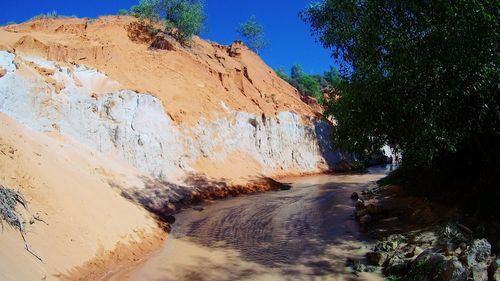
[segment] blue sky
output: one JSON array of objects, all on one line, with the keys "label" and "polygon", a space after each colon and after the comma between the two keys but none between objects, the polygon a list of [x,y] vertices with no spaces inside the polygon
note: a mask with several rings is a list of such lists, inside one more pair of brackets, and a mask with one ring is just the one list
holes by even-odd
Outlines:
[{"label": "blue sky", "polygon": [[[236,30],[239,24],[253,15],[264,25],[267,38],[271,45],[260,54],[269,65],[274,68],[283,67],[288,71],[293,64],[300,63],[305,71],[312,74],[321,73],[329,69],[330,65],[336,65],[330,55],[330,51],[323,48],[310,34],[309,27],[299,19],[297,13],[314,0],[268,0],[238,1],[216,0],[205,0],[205,10],[207,15],[206,30],[201,34],[202,38],[211,40],[223,44],[229,44],[234,40],[239,39]],[[96,17],[100,15],[116,14],[119,9],[128,7],[137,4],[138,0],[9,0],[2,0],[2,8],[0,12],[0,23],[15,22],[22,22],[38,14],[50,12],[54,10],[60,15],[76,15],[80,17]]]}]

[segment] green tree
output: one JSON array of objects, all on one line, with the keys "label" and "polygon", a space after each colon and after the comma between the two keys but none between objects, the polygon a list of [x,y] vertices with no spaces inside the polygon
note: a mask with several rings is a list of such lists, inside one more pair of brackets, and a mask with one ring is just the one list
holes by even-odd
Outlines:
[{"label": "green tree", "polygon": [[285,81],[290,82],[290,77],[283,68],[279,68],[275,70],[275,72],[278,76],[279,77]]},{"label": "green tree", "polygon": [[256,16],[252,15],[247,21],[243,23],[238,27],[237,31],[245,40],[246,45],[257,53],[268,46],[268,43],[264,35],[264,26],[257,22]]},{"label": "green tree", "polygon": [[157,0],[140,0],[139,4],[131,7],[130,12],[131,15],[137,17],[142,21],[147,20],[151,23],[161,20],[160,19],[157,7],[158,8],[159,1]]},{"label": "green tree", "polygon": [[118,15],[130,15],[130,11],[126,9],[121,9],[118,11]]},{"label": "green tree", "polygon": [[181,42],[186,42],[190,40],[192,36],[200,33],[203,29],[206,16],[204,12],[204,2],[200,0],[141,0],[139,4],[132,7],[130,14],[139,18],[142,20],[147,20],[151,23],[160,21],[163,21],[165,28],[165,33],[171,34],[175,38]]},{"label": "green tree", "polygon": [[313,76],[305,74],[300,77],[299,83],[301,86],[305,95],[313,96],[321,105],[324,101],[323,95],[321,87],[320,82],[318,79]]},{"label": "green tree", "polygon": [[305,74],[302,69],[302,66],[299,64],[294,64],[291,69],[291,76],[290,74],[291,79],[299,81],[302,75],[303,76]]},{"label": "green tree", "polygon": [[318,102],[323,103],[323,96],[321,87],[320,83],[320,79],[314,76],[306,74],[302,69],[302,67],[298,64],[294,64],[291,69],[291,73],[289,83],[296,88],[301,94],[311,96],[316,98]]},{"label": "green tree", "polygon": [[198,35],[203,29],[206,18],[204,11],[204,2],[197,0],[161,0],[159,4],[159,10],[165,21],[166,32],[170,33],[177,39],[184,42],[190,40],[193,35]]},{"label": "green tree", "polygon": [[326,87],[330,87],[335,88],[339,87],[341,82],[341,77],[339,72],[338,69],[332,66],[330,66],[330,70],[325,72],[324,73],[323,78],[326,82],[327,83]]},{"label": "green tree", "polygon": [[[402,152],[404,169],[422,172],[407,182],[414,184],[424,177],[436,179],[425,186],[432,188],[443,185],[447,182],[470,192],[472,198],[482,191],[499,192],[494,183],[499,183],[500,167],[500,58],[500,21],[498,1],[494,0],[469,1],[465,0],[435,0],[413,1],[379,0],[326,0],[309,6],[300,15],[307,22],[325,47],[333,49],[333,56],[340,62],[347,77],[340,85],[340,99],[329,107],[329,112],[337,121],[334,136],[337,146],[364,156],[387,144]],[[460,175],[460,180],[454,180],[452,176]],[[462,173],[471,176],[464,180]]]}]

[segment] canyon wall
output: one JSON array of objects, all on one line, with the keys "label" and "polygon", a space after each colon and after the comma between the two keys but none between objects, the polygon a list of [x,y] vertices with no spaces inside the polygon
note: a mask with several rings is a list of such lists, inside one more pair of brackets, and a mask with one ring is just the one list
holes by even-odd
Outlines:
[{"label": "canyon wall", "polygon": [[240,42],[226,46],[194,37],[189,48],[174,42],[169,50],[152,49],[151,29],[132,17],[110,16],[96,19],[62,18],[42,18],[0,28],[0,185],[17,191],[24,195],[29,207],[23,214],[26,232],[23,238],[15,229],[7,227],[0,237],[0,247],[8,250],[0,252],[0,280],[98,280],[113,267],[121,267],[133,262],[146,251],[151,251],[161,243],[165,226],[159,219],[168,222],[179,206],[206,198],[219,198],[237,194],[276,189],[284,186],[268,177],[294,175],[326,171],[343,159],[343,155],[335,152],[330,141],[331,124],[321,117],[319,105],[304,103],[297,90],[280,78],[259,57]]},{"label": "canyon wall", "polygon": [[258,164],[260,174],[268,176],[326,170],[340,159],[341,155],[333,152],[329,141],[330,125],[325,121],[312,117],[305,117],[293,112],[283,111],[274,116],[237,111],[220,102],[224,111],[208,118],[201,118],[194,124],[175,123],[165,112],[162,101],[153,95],[127,90],[116,90],[118,83],[97,70],[77,65],[61,66],[55,62],[36,57],[17,55],[4,51],[0,51],[0,66],[7,72],[0,80],[0,110],[27,127],[42,132],[56,131],[101,152],[115,154],[140,170],[161,179],[177,179],[187,172],[205,172],[196,163],[206,160],[210,162],[224,162],[227,157],[235,151],[241,155],[237,161],[252,161]]}]

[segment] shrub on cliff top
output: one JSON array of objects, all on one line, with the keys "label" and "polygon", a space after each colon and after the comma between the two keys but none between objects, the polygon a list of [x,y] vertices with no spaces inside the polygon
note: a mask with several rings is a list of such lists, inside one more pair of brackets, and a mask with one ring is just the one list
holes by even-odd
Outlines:
[{"label": "shrub on cliff top", "polygon": [[141,0],[139,4],[132,7],[130,14],[142,20],[146,20],[151,23],[156,22],[163,21],[165,32],[171,35],[179,41],[183,43],[189,41],[193,35],[199,34],[203,29],[206,16],[204,12],[204,3],[200,0]]},{"label": "shrub on cliff top", "polygon": [[264,38],[264,26],[257,22],[256,16],[252,15],[246,22],[240,24],[237,31],[245,40],[246,45],[257,53],[258,53],[269,45],[268,41]]},{"label": "shrub on cliff top", "polygon": [[203,29],[206,17],[204,11],[204,5],[202,1],[196,0],[164,0],[160,2],[160,10],[164,13],[165,23],[165,28],[166,32],[172,34],[177,39],[183,42],[190,40],[192,36],[200,33]]},{"label": "shrub on cliff top", "polygon": [[275,69],[275,74],[276,72],[277,76],[284,80],[288,82],[290,81],[290,77],[283,68],[277,68],[279,69]]},{"label": "shrub on cliff top", "polygon": [[33,17],[30,20],[50,19],[58,19],[71,18],[75,18],[78,16],[74,15],[70,15],[70,16],[65,15],[61,15],[56,12],[58,11],[52,10],[54,11],[43,14],[40,14]]},{"label": "shrub on cliff top", "polygon": [[124,15],[122,16],[129,15],[131,14],[129,10],[125,9],[120,9],[117,14],[120,15]]},{"label": "shrub on cliff top", "polygon": [[157,10],[158,0],[141,0],[138,5],[135,5],[130,8],[130,14],[138,18],[142,21],[148,20],[151,23],[159,21],[160,19],[159,15]]},{"label": "shrub on cliff top", "polygon": [[325,100],[323,94],[325,92],[329,92],[337,87],[340,83],[341,79],[339,74],[335,67],[331,67],[329,71],[325,72],[324,75],[310,75],[304,72],[300,64],[296,64],[292,66],[290,76],[282,69],[276,69],[275,71],[278,76],[296,88],[302,95],[314,97],[319,103],[324,103]]}]

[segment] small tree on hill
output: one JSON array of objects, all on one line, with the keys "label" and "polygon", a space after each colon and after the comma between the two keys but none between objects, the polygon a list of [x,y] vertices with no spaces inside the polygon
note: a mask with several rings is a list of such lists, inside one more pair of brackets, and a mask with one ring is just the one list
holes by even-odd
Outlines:
[{"label": "small tree on hill", "polygon": [[268,42],[266,40],[264,36],[264,26],[257,22],[256,18],[253,14],[247,21],[243,23],[238,27],[237,31],[243,38],[248,47],[249,47],[257,53],[268,46]]},{"label": "small tree on hill", "polygon": [[322,104],[325,102],[323,94],[325,92],[329,93],[337,90],[342,80],[338,70],[335,67],[331,66],[329,71],[324,72],[324,75],[310,75],[304,72],[300,64],[296,64],[291,67],[290,75],[282,68],[275,69],[275,72],[278,76],[296,88],[302,95],[315,97],[318,102]]},{"label": "small tree on hill", "polygon": [[118,15],[123,15],[121,16],[130,15],[130,11],[126,9],[121,9],[118,11]]},{"label": "small tree on hill", "polygon": [[173,36],[180,41],[184,42],[190,40],[193,35],[198,35],[203,29],[206,16],[204,12],[204,2],[197,0],[162,0],[159,4],[160,15],[165,19],[165,31]]},{"label": "small tree on hill", "polygon": [[320,81],[320,79],[323,77],[315,78],[315,76],[309,75],[304,72],[299,64],[296,64],[292,66],[291,72],[290,79],[289,83],[297,89],[302,95],[312,96],[316,98],[318,102],[323,103],[323,98]]},{"label": "small tree on hill", "polygon": [[276,72],[277,76],[289,83],[290,83],[290,77],[283,68],[277,68],[279,69],[275,69],[275,74]]},{"label": "small tree on hill", "polygon": [[200,0],[141,0],[139,4],[132,7],[130,14],[137,17],[142,20],[147,20],[151,23],[163,20],[165,28],[165,33],[171,34],[171,35],[182,43],[189,41],[193,35],[199,34],[203,29],[206,17],[204,11],[204,3]]},{"label": "small tree on hill", "polygon": [[325,72],[324,73],[323,78],[327,83],[328,84],[327,87],[331,87],[335,88],[339,87],[340,84],[342,80],[341,76],[337,68],[330,66],[330,70]]},{"label": "small tree on hill", "polygon": [[130,14],[134,16],[139,18],[141,21],[148,20],[150,23],[155,22],[160,20],[160,19],[157,8],[158,6],[158,0],[141,0],[138,5],[136,5],[132,6],[130,10]]}]

